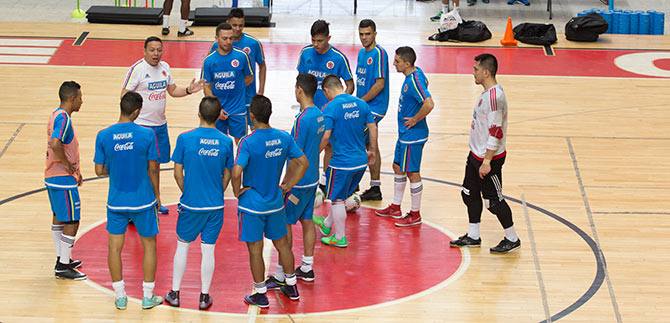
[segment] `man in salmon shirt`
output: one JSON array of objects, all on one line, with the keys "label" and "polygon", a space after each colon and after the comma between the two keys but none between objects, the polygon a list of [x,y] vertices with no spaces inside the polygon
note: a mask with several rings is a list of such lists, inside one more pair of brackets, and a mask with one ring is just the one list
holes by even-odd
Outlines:
[{"label": "man in salmon shirt", "polygon": [[45,181],[53,215],[52,234],[57,253],[57,260],[55,268],[55,276],[60,279],[81,280],[87,279],[86,275],[76,270],[81,265],[81,261],[70,259],[71,253],[79,225],[81,207],[78,188],[82,183],[80,168],[79,144],[72,125],[71,114],[80,110],[82,103],[82,94],[80,85],[73,81],[65,81],[59,88],[60,106],[52,113],[47,126],[48,141],[46,158]]}]

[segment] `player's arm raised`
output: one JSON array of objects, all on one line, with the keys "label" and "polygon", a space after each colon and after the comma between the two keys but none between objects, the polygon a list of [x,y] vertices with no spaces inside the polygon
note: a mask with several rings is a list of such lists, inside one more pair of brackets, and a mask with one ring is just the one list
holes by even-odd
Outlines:
[{"label": "player's arm raised", "polygon": [[429,97],[423,101],[422,106],[418,112],[414,116],[410,117],[405,117],[404,125],[409,129],[413,127],[418,122],[423,119],[433,110],[434,106],[434,102],[432,98],[433,97]]}]

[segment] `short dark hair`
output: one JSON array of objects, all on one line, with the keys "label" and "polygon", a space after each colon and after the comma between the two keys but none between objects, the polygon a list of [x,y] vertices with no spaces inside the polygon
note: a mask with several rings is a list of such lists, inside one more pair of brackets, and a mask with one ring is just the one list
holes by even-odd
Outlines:
[{"label": "short dark hair", "polygon": [[405,61],[411,63],[409,64],[414,65],[416,60],[416,54],[414,50],[410,47],[408,46],[404,46],[396,49],[395,54]]},{"label": "short dark hair", "polygon": [[366,28],[371,27],[373,31],[376,31],[376,25],[374,21],[370,19],[362,19],[359,24],[359,28]]},{"label": "short dark hair", "polygon": [[322,84],[322,88],[327,88],[329,89],[337,87],[338,88],[343,88],[342,84],[338,76],[337,76],[333,74],[329,74],[323,79]]},{"label": "short dark hair", "polygon": [[328,23],[324,20],[317,20],[312,24],[311,29],[311,36],[313,37],[317,35],[322,35],[329,36],[329,23]]},{"label": "short dark hair", "polygon": [[199,113],[203,120],[210,124],[215,123],[218,118],[220,114],[221,108],[221,104],[219,99],[215,96],[206,96],[201,99],[199,106]]},{"label": "short dark hair", "polygon": [[140,94],[131,91],[126,93],[121,99],[120,105],[121,113],[122,115],[129,116],[135,111],[141,108],[143,100]]},{"label": "short dark hair", "polygon": [[59,97],[61,102],[65,102],[66,101],[71,97],[73,97],[77,95],[79,90],[81,87],[77,82],[73,81],[66,81],[61,84],[61,85],[59,89]]},{"label": "short dark hair", "polygon": [[496,74],[498,66],[497,60],[495,56],[491,54],[485,53],[479,55],[475,57],[475,61],[479,63],[481,67],[489,71],[494,78]]},{"label": "short dark hair", "polygon": [[159,38],[155,36],[151,36],[147,38],[146,37],[144,44],[144,49],[146,49],[148,45],[148,43],[156,41],[162,44],[162,40]]},{"label": "short dark hair", "polygon": [[234,8],[230,10],[228,17],[228,19],[233,18],[242,18],[244,19],[245,17],[243,9],[239,8]]},{"label": "short dark hair", "polygon": [[218,35],[221,30],[232,30],[232,26],[229,24],[225,22],[223,22],[218,25],[217,26],[215,30],[215,35],[219,36]]},{"label": "short dark hair", "polygon": [[296,79],[296,87],[301,88],[307,97],[313,98],[317,90],[318,82],[315,76],[310,74],[299,73]]},{"label": "short dark hair", "polygon": [[252,99],[250,105],[250,110],[253,114],[256,120],[262,123],[269,124],[269,120],[272,113],[272,105],[270,99],[262,95],[255,95]]}]

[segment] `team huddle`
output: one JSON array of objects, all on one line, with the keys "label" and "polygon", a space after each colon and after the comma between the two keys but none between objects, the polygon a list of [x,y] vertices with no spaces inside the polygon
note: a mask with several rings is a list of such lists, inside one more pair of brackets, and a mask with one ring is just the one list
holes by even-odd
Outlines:
[{"label": "team huddle", "polygon": [[[268,308],[267,290],[279,290],[291,300],[299,300],[297,280],[314,281],[314,247],[318,228],[325,246],[347,248],[345,201],[356,191],[367,168],[370,172],[370,188],[360,195],[361,200],[382,200],[380,175],[381,163],[377,126],[388,110],[389,98],[388,54],[376,41],[376,24],[370,19],[361,20],[358,30],[361,42],[354,79],[347,57],[330,44],[329,24],[319,19],[311,27],[312,44],[301,49],[294,89],[300,112],[296,115],[290,133],[270,127],[273,104],[264,94],[267,69],[262,44],[244,31],[244,10],[232,9],[227,21],[215,27],[216,40],[204,61],[200,80],[193,79],[187,87],[176,86],[167,63],[162,60],[162,39],[150,36],[144,42],[144,57],[129,68],[122,87],[119,122],[97,133],[94,161],[97,176],[110,176],[107,206],[108,264],[118,309],[127,309],[127,298],[122,272],[121,253],[128,224],[136,226],[144,250],[143,267],[144,274],[142,308],[149,309],[165,302],[174,307],[180,306],[180,285],[186,269],[189,245],[200,236],[202,257],[199,309],[208,310],[213,302],[209,292],[215,267],[215,245],[223,225],[224,193],[229,184],[237,201],[239,239],[247,244],[255,293],[244,297],[245,303]],[[511,211],[502,195],[502,167],[506,154],[507,103],[502,88],[496,83],[497,59],[488,53],[475,57],[474,71],[475,83],[485,87],[474,110],[465,178],[461,195],[468,209],[470,227],[467,234],[451,242],[451,247],[480,247],[479,228],[483,196],[486,208],[498,217],[506,236],[491,252],[504,254],[521,246],[514,230]],[[81,212],[78,188],[82,183],[78,145],[70,116],[82,106],[82,86],[70,80],[59,87],[60,106],[52,114],[47,127],[48,141],[45,180],[53,214],[52,232],[57,254],[55,274],[58,278],[81,280],[88,277],[76,269],[83,263],[70,259]],[[379,217],[392,217],[399,228],[422,224],[420,209],[423,186],[419,169],[429,133],[426,117],[435,107],[424,72],[415,65],[416,53],[410,46],[397,48],[392,65],[404,76],[398,108],[398,132],[393,163],[394,179],[393,203],[375,212]],[[158,214],[170,212],[160,201],[159,164],[174,162],[174,179],[182,193],[178,204],[177,245],[173,260],[172,288],[164,298],[154,294],[156,267],[156,237],[159,232]],[[205,92],[198,108],[199,126],[178,136],[173,152],[167,130],[166,96],[182,97],[201,91]],[[266,277],[263,253],[263,237],[271,240],[279,255],[275,274]],[[300,266],[295,267],[291,226],[301,222],[304,252]],[[317,191],[332,203],[326,218],[314,214]],[[408,178],[410,183],[411,207],[404,215],[400,208]]]}]

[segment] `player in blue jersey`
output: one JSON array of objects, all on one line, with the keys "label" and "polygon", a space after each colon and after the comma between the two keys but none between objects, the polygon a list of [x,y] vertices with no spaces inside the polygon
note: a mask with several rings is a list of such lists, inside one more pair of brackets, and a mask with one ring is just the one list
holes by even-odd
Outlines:
[{"label": "player in blue jersey", "polygon": [[[256,130],[241,140],[238,146],[236,159],[232,174],[232,185],[234,193],[238,200],[238,208],[240,240],[246,242],[250,257],[250,264],[256,293],[245,296],[244,300],[249,304],[267,308],[269,304],[266,294],[267,290],[265,282],[265,267],[263,259],[263,236],[271,240],[279,253],[279,261],[286,270],[285,280],[287,284],[279,289],[292,300],[299,300],[294,269],[294,258],[287,237],[287,223],[284,204],[284,195],[288,193],[303,176],[308,167],[308,161],[289,133],[269,127],[269,123],[272,107],[269,99],[259,94],[252,99],[250,116]],[[284,178],[280,184],[282,171],[287,160],[290,160]]]},{"label": "player in blue jersey", "polygon": [[206,96],[217,96],[222,103],[220,116],[216,123],[216,127],[222,132],[235,138],[237,144],[240,138],[246,135],[247,127],[247,114],[245,104],[246,87],[252,83],[254,78],[249,57],[246,53],[232,46],[234,37],[232,27],[227,23],[220,23],[216,29],[216,38],[218,45],[217,50],[206,57],[204,61],[202,73],[205,81],[204,92]]},{"label": "player in blue jersey", "polygon": [[[368,103],[369,107],[377,125],[378,125],[387,112],[389,100],[388,56],[386,51],[376,43],[376,24],[371,19],[364,19],[359,24],[359,36],[363,48],[359,50],[357,62],[356,74],[357,82],[357,96]],[[380,179],[381,157],[379,150],[375,151],[375,160],[370,166],[370,188],[360,195],[361,200],[382,200],[382,196],[380,188],[381,183]]]},{"label": "player in blue jersey", "polygon": [[[250,58],[252,65],[252,71],[254,75],[252,83],[246,87],[246,100],[245,102],[248,116],[250,103],[253,96],[257,94],[263,95],[264,93],[267,67],[265,61],[263,49],[261,42],[253,36],[243,32],[245,24],[245,18],[243,9],[239,8],[233,8],[230,11],[226,22],[231,25],[233,32],[233,46],[238,48],[245,52]],[[209,52],[210,54],[218,48],[217,42],[214,42]],[[247,117],[249,126],[253,131],[253,126]],[[255,75],[258,75],[258,89],[257,88]],[[256,72],[256,64],[259,68],[258,74]]]},{"label": "player in blue jersey", "polygon": [[[368,165],[368,159],[374,160],[374,155],[377,148],[377,128],[372,114],[366,102],[349,94],[345,93],[338,77],[334,75],[328,75],[323,82],[324,92],[330,101],[323,109],[326,129],[320,146],[323,150],[328,142],[332,144],[333,154],[325,173],[327,178],[325,196],[332,201],[331,212],[327,218],[314,216],[313,221],[325,236],[321,240],[323,244],[339,247],[347,247],[347,240],[345,235],[346,211],[344,202],[354,191],[358,185]],[[367,126],[368,130],[370,150],[366,153],[365,139],[362,135]],[[328,236],[334,226],[335,234]]]},{"label": "player in blue jersey", "polygon": [[199,106],[200,127],[183,133],[178,138],[172,158],[175,164],[174,176],[178,186],[182,192],[179,205],[180,209],[176,230],[178,238],[173,263],[173,274],[172,289],[165,297],[166,302],[172,306],[180,307],[179,289],[186,268],[189,245],[200,235],[202,256],[201,267],[201,276],[202,286],[198,308],[205,310],[212,306],[212,299],[209,294],[215,266],[215,245],[223,224],[224,192],[229,182],[233,161],[233,141],[216,129],[215,124],[220,112],[220,101],[215,97],[204,97]]},{"label": "player in blue jersey", "polygon": [[[295,269],[296,277],[306,281],[314,281],[313,258],[315,241],[316,237],[314,225],[312,220],[315,197],[319,176],[319,165],[320,145],[325,129],[324,119],[320,110],[314,105],[313,97],[317,87],[317,80],[313,75],[300,73],[296,80],[295,93],[296,99],[300,105],[301,111],[296,117],[291,131],[291,135],[302,150],[309,161],[309,166],[305,174],[290,192],[285,202],[287,219],[287,235],[289,243],[292,248],[292,231],[291,226],[300,221],[302,227],[304,252],[301,266]],[[285,284],[285,273],[282,265],[278,263],[275,275],[268,278],[266,285],[268,289],[277,289]]]},{"label": "player in blue jersey", "polygon": [[156,236],[159,232],[157,206],[160,205],[158,179],[159,173],[157,143],[154,131],[133,123],[140,113],[142,106],[142,96],[134,92],[128,92],[121,99],[121,113],[118,123],[97,133],[94,163],[97,176],[109,175],[109,188],[107,206],[107,230],[109,234],[108,253],[108,265],[112,280],[112,286],[117,298],[115,302],[118,309],[126,309],[127,299],[122,273],[121,251],[124,243],[126,229],[131,219],[137,229],[144,250],[143,265],[144,274],[142,307],[147,310],[163,303],[162,297],[154,295],[156,264]]},{"label": "player in blue jersey", "polygon": [[[300,54],[298,66],[298,72],[313,75],[317,78],[318,84],[317,92],[314,97],[314,103],[318,108],[323,109],[324,105],[329,101],[324,94],[322,87],[322,81],[328,74],[333,74],[344,80],[346,85],[346,93],[353,94],[355,87],[348,60],[342,52],[330,45],[329,24],[323,20],[316,20],[311,27],[311,34],[312,44],[303,48]],[[323,167],[326,168],[332,155],[332,149],[329,144],[325,150],[323,161]],[[319,180],[323,191],[325,189],[326,175],[324,173]]]},{"label": "player in blue jersey", "polygon": [[[393,164],[394,176],[394,194],[393,203],[384,209],[376,211],[376,215],[399,219],[394,225],[401,227],[421,224],[420,206],[423,187],[420,174],[420,167],[423,148],[428,138],[429,131],[425,117],[434,109],[434,102],[428,90],[428,81],[422,70],[415,66],[416,55],[412,47],[401,47],[396,50],[393,64],[398,72],[403,73],[405,77],[400,94],[397,119],[399,136],[395,149],[395,155]],[[408,177],[410,181],[411,201],[410,212],[403,216],[400,207]]]},{"label": "player in blue jersey", "polygon": [[47,125],[47,134],[48,140],[46,156],[45,183],[52,211],[52,236],[56,249],[57,260],[54,270],[56,277],[62,279],[82,280],[87,279],[86,275],[74,269],[82,265],[81,261],[70,258],[76,235],[79,227],[81,207],[78,188],[83,182],[80,170],[80,163],[79,144],[72,123],[71,114],[80,110],[82,103],[82,93],[80,85],[73,81],[62,82],[59,90],[60,106],[52,112]]}]

